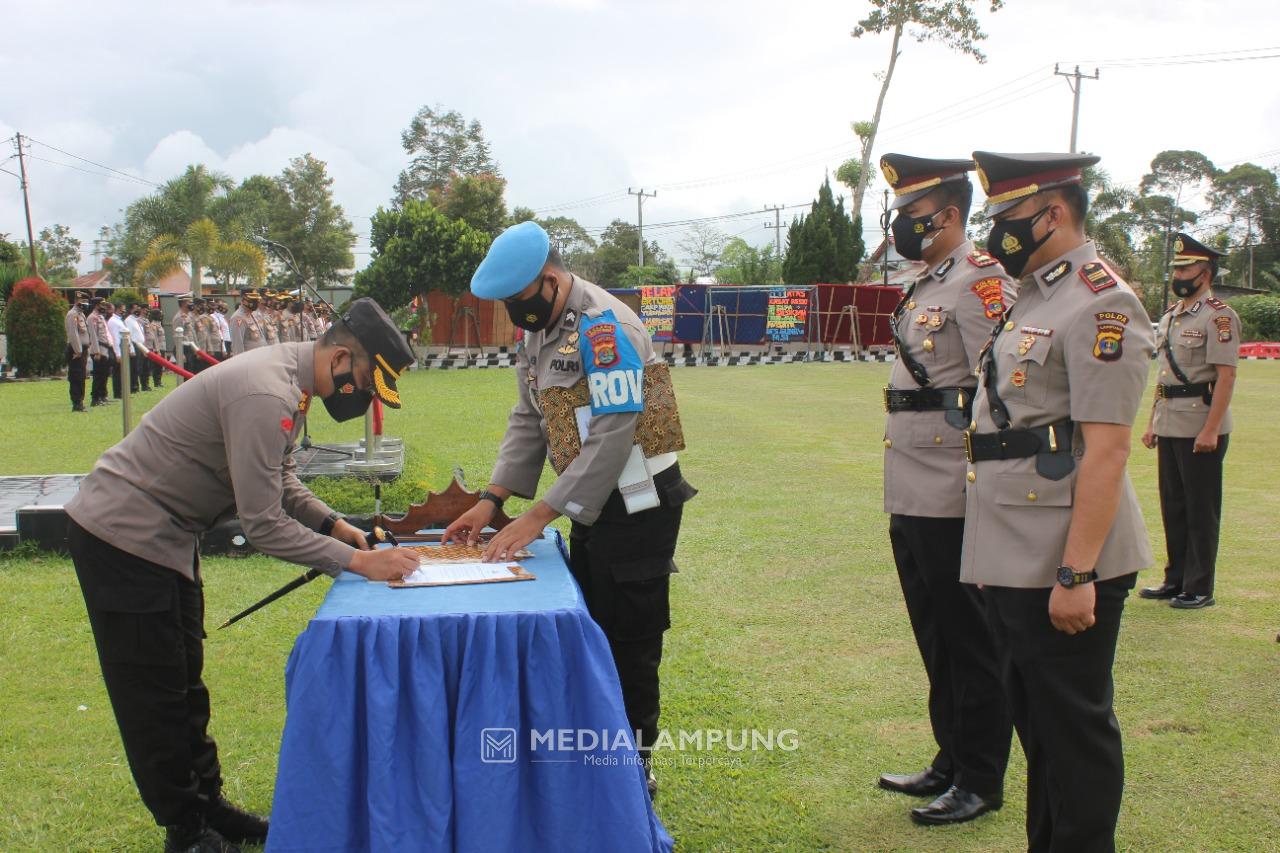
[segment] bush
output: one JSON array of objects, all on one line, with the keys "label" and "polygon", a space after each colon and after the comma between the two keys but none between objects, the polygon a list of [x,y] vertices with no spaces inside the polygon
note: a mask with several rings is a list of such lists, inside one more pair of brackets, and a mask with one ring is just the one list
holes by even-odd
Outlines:
[{"label": "bush", "polygon": [[1229,305],[1240,315],[1242,326],[1242,337],[1244,341],[1280,341],[1280,296],[1250,295],[1229,300]]},{"label": "bush", "polygon": [[21,377],[55,373],[63,366],[66,343],[64,324],[68,304],[53,293],[45,282],[38,278],[28,278],[15,283],[11,298],[6,306],[5,319],[9,361]]},{"label": "bush", "polygon": [[124,287],[113,290],[107,298],[114,305],[122,305],[127,309],[129,304],[135,302],[149,307],[149,294],[144,290],[133,288]]}]

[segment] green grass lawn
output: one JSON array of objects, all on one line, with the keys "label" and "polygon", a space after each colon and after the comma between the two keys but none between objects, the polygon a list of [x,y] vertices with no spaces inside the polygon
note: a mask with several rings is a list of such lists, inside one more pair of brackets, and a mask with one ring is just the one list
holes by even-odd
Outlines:
[{"label": "green grass lawn", "polygon": [[[658,811],[682,851],[1014,851],[1024,849],[1025,764],[1015,745],[1002,812],[959,828],[921,829],[908,821],[910,800],[875,788],[878,772],[918,770],[934,753],[924,708],[926,685],[892,565],[880,488],[883,364],[680,369],[675,372],[688,441],[682,467],[701,495],[687,508],[662,678],[666,729],[795,729],[799,749],[747,754],[735,765],[727,751],[667,756]],[[1245,363],[1237,392],[1235,432],[1229,452],[1217,608],[1185,613],[1132,597],[1124,622],[1116,666],[1116,708],[1125,736],[1127,787],[1118,835],[1121,849],[1140,851],[1280,851],[1280,588],[1280,499],[1273,481],[1279,364]],[[0,559],[0,850],[157,850],[160,834],[137,799],[103,690],[82,602],[69,560],[26,552]],[[283,670],[288,652],[329,585],[323,579],[206,642],[207,672],[229,796],[259,810],[270,807],[283,714]],[[401,383],[408,408],[387,414],[388,433],[405,437],[409,450],[405,476],[383,494],[391,510],[446,484],[454,466],[462,466],[473,489],[485,483],[515,390],[511,370],[412,373]],[[0,474],[82,472],[120,435],[119,406],[73,417],[61,382],[0,385]],[[210,627],[298,573],[295,567],[259,558],[206,560],[204,569]],[[1156,554],[1163,553],[1153,455],[1135,441],[1131,467]],[[326,483],[316,490],[348,513],[372,510],[372,492],[365,485]],[[335,426],[318,408],[312,432],[318,441],[356,439],[361,425]],[[1156,566],[1139,583],[1157,582]]]}]

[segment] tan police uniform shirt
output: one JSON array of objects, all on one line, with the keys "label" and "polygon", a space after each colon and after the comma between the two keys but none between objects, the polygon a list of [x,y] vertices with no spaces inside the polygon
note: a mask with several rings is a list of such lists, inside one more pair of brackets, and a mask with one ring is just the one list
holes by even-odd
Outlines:
[{"label": "tan police uniform shirt", "polygon": [[[1180,299],[1161,317],[1157,339],[1157,383],[1174,386],[1183,384],[1170,365],[1166,341],[1178,366],[1190,383],[1216,382],[1218,365],[1234,367],[1238,364],[1241,333],[1240,319],[1232,308],[1209,294],[1185,307]],[[1211,406],[1200,396],[1161,399],[1158,395],[1154,403],[1153,431],[1159,437],[1195,438],[1204,427]],[[1219,427],[1219,435],[1230,434],[1233,424],[1229,407]]]},{"label": "tan police uniform shirt", "polygon": [[162,321],[156,320],[149,323],[152,330],[152,335],[155,342],[155,349],[160,353],[166,352],[168,348],[166,335]]},{"label": "tan police uniform shirt", "polygon": [[76,357],[83,355],[88,351],[91,344],[91,340],[87,321],[83,313],[78,306],[73,306],[66,315],[64,321],[67,343]]},{"label": "tan police uniform shirt", "polygon": [[265,345],[272,345],[278,343],[280,339],[278,320],[274,309],[268,309],[255,312],[259,319],[259,323],[264,336]]},{"label": "tan police uniform shirt", "polygon": [[300,315],[296,315],[291,312],[286,312],[283,316],[281,326],[282,342],[300,342],[303,340]]},{"label": "tan police uniform shirt", "polygon": [[[1075,484],[1084,450],[1081,423],[1133,424],[1144,393],[1154,338],[1147,315],[1134,291],[1099,262],[1093,242],[1088,242],[1021,279],[1017,301],[994,343],[996,388],[1016,429],[1044,427],[1069,418],[1076,423],[1072,448],[1077,466],[1066,477],[1055,481],[1038,474],[1035,457],[968,463],[965,532],[961,571],[962,582],[1021,588],[1048,588],[1055,584],[1075,503],[1093,498],[1076,494]],[[1126,470],[1117,512],[1096,564],[1099,579],[1106,580],[1150,566],[1153,560],[1136,494]],[[977,433],[997,432],[982,382],[973,408]]]},{"label": "tan police uniform shirt", "polygon": [[[989,338],[993,325],[1013,301],[1015,288],[1002,267],[984,252],[975,252],[971,241],[964,241],[936,266],[919,276],[898,320],[899,335],[910,354],[927,370],[931,388],[965,388],[966,399],[973,397],[978,352]],[[963,428],[949,425],[944,411],[894,412],[887,415],[884,445],[884,510],[890,513],[915,516],[953,518],[965,516],[965,466]],[[889,384],[892,389],[913,390],[920,388],[901,357],[893,365]]]},{"label": "tan police uniform shirt", "polygon": [[245,534],[254,547],[270,556],[315,568],[335,576],[350,564],[353,547],[315,531],[332,511],[297,479],[292,458],[293,445],[305,422],[304,393],[313,387],[313,344],[292,344],[251,352],[184,382],[144,416],[135,430],[101,456],[66,509],[71,518],[95,536],[120,549],[193,578],[193,559],[199,534],[237,513]]},{"label": "tan police uniform shirt", "polygon": [[171,322],[171,326],[175,331],[175,336],[178,335],[178,329],[181,329],[181,338],[183,342],[183,351],[176,353],[179,359],[185,358],[186,354],[186,343],[195,343],[194,316],[191,312],[183,313],[179,310],[174,316]]},{"label": "tan police uniform shirt", "polygon": [[106,357],[111,356],[113,350],[110,340],[110,335],[106,320],[102,315],[100,311],[94,310],[87,319],[90,329],[90,336],[91,342],[90,355]]},{"label": "tan police uniform shirt", "polygon": [[230,323],[231,333],[231,354],[235,355],[266,346],[264,336],[261,330],[256,312],[251,312],[242,306],[233,313]]},{"label": "tan police uniform shirt", "polygon": [[[518,402],[512,410],[491,481],[525,498],[534,497],[547,455],[547,424],[537,400],[538,389],[573,386],[585,376],[582,357],[590,357],[590,347],[577,332],[583,315],[595,318],[605,310],[611,310],[644,365],[658,361],[645,325],[628,306],[598,286],[573,275],[572,286],[563,315],[549,331],[527,332],[516,359]],[[601,414],[591,419],[589,433],[578,454],[542,498],[549,506],[576,522],[593,524],[614,489],[633,446],[639,412]]]}]

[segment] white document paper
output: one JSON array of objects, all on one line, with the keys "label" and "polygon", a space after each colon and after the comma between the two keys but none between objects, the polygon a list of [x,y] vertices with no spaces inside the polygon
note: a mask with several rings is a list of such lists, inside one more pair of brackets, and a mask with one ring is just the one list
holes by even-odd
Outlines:
[{"label": "white document paper", "polygon": [[[622,495],[628,514],[632,514],[659,506],[660,502],[652,477],[649,473],[643,453],[639,445],[633,445],[629,456],[618,481],[618,488]],[[585,444],[589,431],[592,411],[588,405],[575,409],[580,442]]]},{"label": "white document paper", "polygon": [[514,575],[507,563],[486,563],[475,562],[469,563],[440,564],[436,563],[422,563],[416,571],[404,579],[405,584],[440,583],[469,583],[500,579],[509,579]]}]

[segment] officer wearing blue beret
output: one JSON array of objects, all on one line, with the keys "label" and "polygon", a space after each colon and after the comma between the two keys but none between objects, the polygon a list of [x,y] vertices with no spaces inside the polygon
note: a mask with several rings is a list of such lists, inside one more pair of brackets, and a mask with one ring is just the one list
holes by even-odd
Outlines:
[{"label": "officer wearing blue beret", "polygon": [[[511,413],[491,481],[474,508],[449,526],[443,540],[475,542],[498,508],[513,494],[532,499],[547,458],[559,477],[539,501],[491,539],[484,559],[504,559],[537,537],[550,522],[563,515],[571,518],[570,568],[583,593],[589,612],[607,636],[619,676],[630,729],[638,732],[645,761],[658,735],[660,665],[664,632],[669,626],[669,576],[677,570],[673,559],[685,503],[697,493],[682,477],[676,454],[685,447],[669,370],[655,353],[645,326],[631,309],[603,289],[568,272],[544,229],[532,221],[513,226],[499,236],[472,278],[471,291],[481,298],[501,301],[513,323],[526,331],[516,364],[518,400]],[[656,782],[650,769],[649,790],[656,793]]]}]

